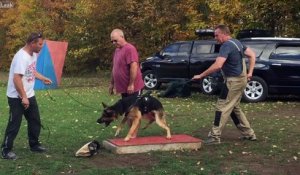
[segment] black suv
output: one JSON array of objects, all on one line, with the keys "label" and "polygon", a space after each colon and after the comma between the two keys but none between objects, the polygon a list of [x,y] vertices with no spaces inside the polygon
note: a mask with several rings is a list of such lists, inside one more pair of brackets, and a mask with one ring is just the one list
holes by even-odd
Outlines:
[{"label": "black suv", "polygon": [[[183,41],[177,42],[170,44],[160,51],[153,56],[148,58],[143,62],[141,64],[141,68],[143,75],[144,82],[147,89],[154,89],[158,88],[161,84],[180,79],[191,79],[194,75],[202,72],[208,68],[214,61],[219,52],[220,46],[215,40],[200,40],[198,41]],[[212,75],[214,78],[207,77],[201,81],[201,89],[204,93],[209,94],[213,94],[218,86],[211,82],[219,78],[220,78],[220,74],[217,73]],[[213,82],[219,82],[218,80]]]},{"label": "black suv", "polygon": [[[249,102],[255,102],[262,101],[270,94],[300,94],[300,38],[286,38],[266,37],[264,38],[255,38],[241,39],[240,41],[245,45],[253,49],[256,54],[256,63],[252,80],[249,81],[243,95],[243,100]],[[191,41],[177,42],[169,45],[154,56],[141,63],[142,72],[146,88],[151,89],[158,88],[161,83],[168,82],[178,79],[190,79],[193,75],[201,73],[213,63],[221,46],[212,40],[203,40],[201,41]],[[206,94],[212,94],[216,92],[222,82],[222,78],[220,73],[217,73],[203,79],[200,84],[201,90]]]},{"label": "black suv", "polygon": [[259,38],[241,39],[241,42],[246,46],[251,48],[255,51],[256,55],[256,62],[252,80],[248,82],[246,89],[244,90],[243,99],[248,102],[255,102],[262,101],[270,94],[300,94],[300,38],[271,38]]}]

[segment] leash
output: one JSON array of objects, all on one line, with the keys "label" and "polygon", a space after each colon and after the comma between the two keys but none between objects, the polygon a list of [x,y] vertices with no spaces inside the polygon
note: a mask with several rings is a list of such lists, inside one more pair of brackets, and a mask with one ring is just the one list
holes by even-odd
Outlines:
[{"label": "leash", "polygon": [[[66,90],[63,91],[63,92],[72,99],[83,106],[88,107],[94,109],[96,109],[92,107],[87,105],[86,105],[78,100],[74,97],[69,94],[71,93],[66,92]],[[56,102],[56,100],[51,94],[49,88],[50,90],[49,86],[46,85],[46,91],[47,95],[51,101]],[[48,131],[48,135],[46,141],[48,141],[50,137],[51,133],[51,131],[49,127],[47,125],[46,128]],[[41,123],[41,121],[36,120],[36,121],[41,127],[41,128],[45,130],[45,126]]]},{"label": "leash", "polygon": [[[70,98],[74,101],[83,106],[94,110],[99,110],[101,109],[97,109],[91,106],[87,105],[82,102],[78,100],[74,97],[68,92],[64,89],[63,92]],[[51,101],[56,102],[56,100],[51,94],[49,90],[51,88],[47,88],[47,85],[46,87],[46,91],[48,96]]]},{"label": "leash", "polygon": [[[74,97],[64,89],[63,92],[69,97],[76,102],[83,106],[96,110],[99,110],[95,108],[87,105],[81,102]],[[46,128],[41,122],[41,121],[36,120],[36,121],[41,127],[41,128],[45,130],[45,128],[48,130],[48,134],[47,136],[46,143],[49,139],[51,134],[51,131],[49,127],[47,125]],[[50,90],[49,86],[46,86],[46,91],[47,95],[51,101],[56,102],[56,100],[50,92],[49,88]]]},{"label": "leash", "polygon": [[99,110],[101,109],[97,109],[91,106],[85,104],[81,102],[74,97],[68,92],[64,89],[63,91],[66,95],[79,104],[85,107],[95,110]]}]

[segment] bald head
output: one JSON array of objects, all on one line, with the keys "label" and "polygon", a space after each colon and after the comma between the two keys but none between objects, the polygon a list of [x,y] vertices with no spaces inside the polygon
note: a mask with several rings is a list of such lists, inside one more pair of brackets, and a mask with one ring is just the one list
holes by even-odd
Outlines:
[{"label": "bald head", "polygon": [[125,45],[127,43],[124,36],[124,32],[120,29],[114,29],[111,33],[110,38],[111,36],[111,41],[114,45],[115,44],[116,47],[121,47]]},{"label": "bald head", "polygon": [[120,35],[118,36],[124,37],[124,32],[120,29],[115,29],[111,32],[111,36],[116,35]]}]

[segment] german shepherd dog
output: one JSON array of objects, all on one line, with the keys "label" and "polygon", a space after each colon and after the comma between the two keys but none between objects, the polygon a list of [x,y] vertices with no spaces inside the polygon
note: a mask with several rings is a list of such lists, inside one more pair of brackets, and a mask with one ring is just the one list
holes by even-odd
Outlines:
[{"label": "german shepherd dog", "polygon": [[167,134],[166,138],[171,140],[171,135],[170,130],[166,123],[165,114],[162,104],[159,100],[147,94],[148,95],[144,95],[137,97],[126,97],[121,99],[111,106],[107,106],[106,104],[102,103],[104,108],[103,112],[101,116],[97,121],[98,124],[105,123],[106,127],[110,125],[110,123],[118,118],[118,116],[124,116],[121,122],[118,126],[116,131],[115,136],[119,135],[119,133],[123,125],[127,122],[130,128],[128,133],[124,140],[124,141],[128,141],[132,138],[135,138],[138,130],[140,126],[142,117],[149,120],[148,124],[142,129],[146,129],[149,125],[155,121],[160,127],[166,130]]}]

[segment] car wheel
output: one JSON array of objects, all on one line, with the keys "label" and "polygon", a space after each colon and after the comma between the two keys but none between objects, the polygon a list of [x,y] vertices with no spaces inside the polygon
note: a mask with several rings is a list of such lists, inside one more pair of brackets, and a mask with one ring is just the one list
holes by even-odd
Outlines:
[{"label": "car wheel", "polygon": [[155,71],[149,70],[145,71],[143,74],[143,78],[145,86],[145,88],[151,90],[159,88],[160,84],[161,83],[158,83],[157,77],[155,73],[153,72]]},{"label": "car wheel", "polygon": [[212,95],[216,93],[217,91],[217,85],[215,79],[209,76],[204,78],[203,78],[200,83],[200,88],[203,94],[210,95]]},{"label": "car wheel", "polygon": [[243,94],[243,101],[248,102],[257,102],[265,100],[268,94],[268,90],[266,82],[261,78],[257,77],[251,77],[253,78],[249,81],[248,82]]}]

